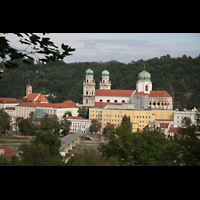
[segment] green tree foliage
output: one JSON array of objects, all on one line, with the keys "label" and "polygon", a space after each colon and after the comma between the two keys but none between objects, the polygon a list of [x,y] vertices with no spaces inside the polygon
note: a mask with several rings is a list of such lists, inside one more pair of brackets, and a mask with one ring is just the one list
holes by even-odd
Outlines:
[{"label": "green tree foliage", "polygon": [[60,124],[56,115],[54,114],[55,115],[50,115],[46,114],[43,118],[42,117],[40,123],[41,121],[41,123],[39,127],[42,131],[50,130],[54,132],[54,134],[58,134],[61,128],[61,124]]},{"label": "green tree foliage", "polygon": [[19,156],[13,155],[10,159],[5,155],[4,154],[0,155],[0,166],[61,166],[65,165],[60,154],[59,149],[61,145],[61,142],[57,135],[53,134],[50,130],[44,132],[40,131],[38,131],[35,138],[31,140],[29,144],[27,143],[22,143],[19,147]]},{"label": "green tree foliage", "polygon": [[103,129],[103,133],[104,135],[109,134],[113,131],[115,130],[115,128],[114,124],[112,124],[108,122],[107,122],[105,127]]},{"label": "green tree foliage", "polygon": [[[151,79],[153,86],[153,90],[164,90],[174,96],[174,108],[184,109],[183,108],[191,109],[194,107],[200,107],[200,89],[199,85],[200,69],[200,57],[193,58],[185,56],[176,58],[171,58],[170,55],[165,55],[166,58],[158,58],[156,57],[145,61],[140,60],[126,64],[118,62],[108,62],[102,63],[92,62],[66,63],[63,61],[54,61],[44,64],[38,62],[37,64],[32,63],[28,65],[21,60],[14,61],[18,64],[19,68],[10,68],[5,70],[0,81],[1,88],[0,93],[0,97],[10,97],[21,98],[25,96],[25,87],[30,77],[33,88],[33,92],[41,92],[52,93],[57,96],[50,101],[55,102],[62,102],[70,99],[76,102],[82,103],[83,85],[83,81],[85,78],[85,71],[90,67],[94,72],[94,79],[96,83],[96,89],[100,88],[98,82],[101,80],[101,72],[106,68],[110,73],[110,79],[112,83],[112,89],[136,89],[136,83],[138,79],[138,74],[144,69],[144,65],[146,66],[146,70],[151,74]],[[0,62],[0,68],[5,68],[4,62]],[[83,113],[79,115],[87,118]]]},{"label": "green tree foliage", "polygon": [[49,146],[42,143],[37,144],[33,143],[28,144],[24,143],[20,146],[20,154],[19,154],[22,160],[21,163],[21,165],[26,166],[58,166],[63,165],[63,163],[61,159],[57,156],[55,156],[51,155]]},{"label": "green tree foliage", "polygon": [[121,125],[124,125],[130,129],[131,132],[132,130],[132,125],[130,120],[130,116],[128,116],[124,115],[121,122]]},{"label": "green tree foliage", "polygon": [[88,108],[84,106],[80,107],[79,106],[78,114],[79,112],[78,116],[80,116],[86,119],[90,118],[89,117],[89,108]]},{"label": "green tree foliage", "polygon": [[[45,56],[45,58],[38,59],[40,60],[38,61],[47,62],[53,61],[61,59],[59,60],[61,60],[65,57],[71,55],[73,55],[69,53],[76,50],[74,49],[73,49],[67,45],[63,44],[61,45],[62,51],[62,52],[59,51],[57,46],[47,37],[42,37],[42,38],[35,34],[31,33],[14,33],[19,39],[20,43],[27,46],[23,51],[21,50],[16,49],[10,46],[12,46],[6,38],[6,34],[4,33],[5,36],[1,36],[0,39],[0,58],[4,60],[8,59],[7,58],[6,56],[10,56],[10,60],[5,62],[5,66],[9,68],[14,68],[19,66],[16,62],[11,62],[17,59],[21,59],[24,63],[29,64],[33,63],[33,57],[29,55],[37,54],[41,54]],[[42,34],[45,35],[45,33]]]},{"label": "green tree foliage", "polygon": [[25,136],[26,135],[35,135],[36,130],[36,126],[31,122],[31,119],[27,118],[28,119],[23,119],[19,122],[18,126],[19,130],[21,133],[21,134]]},{"label": "green tree foliage", "polygon": [[36,137],[31,141],[33,144],[38,145],[40,143],[45,144],[43,145],[48,145],[49,147],[50,155],[59,156],[60,154],[59,147],[60,149],[61,143],[61,142],[57,135],[56,135],[50,130],[44,132],[40,130],[36,133]]},{"label": "green tree foliage", "polygon": [[180,152],[179,158],[177,161],[177,165],[184,164],[182,165],[189,166],[198,166],[200,163],[200,139],[199,141],[200,133],[200,108],[197,113],[197,117],[196,124],[192,124],[191,119],[185,117],[182,121],[182,126],[179,130],[174,139],[176,143],[176,144],[179,148],[179,152]]},{"label": "green tree foliage", "polygon": [[64,113],[63,118],[67,116],[72,116],[72,113],[69,111],[68,111]]},{"label": "green tree foliage", "polygon": [[6,130],[10,129],[10,124],[11,118],[10,117],[4,109],[0,109],[0,128],[1,126],[0,131],[0,136],[4,129],[4,133],[5,131]]},{"label": "green tree foliage", "polygon": [[89,132],[95,132],[96,133],[101,130],[101,123],[96,119],[92,119],[91,122],[92,123],[90,127],[89,128]]},{"label": "green tree foliage", "polygon": [[61,121],[61,125],[63,129],[62,134],[66,135],[69,134],[70,130],[70,128],[71,122],[65,118],[65,119]]},{"label": "green tree foliage", "polygon": [[9,158],[4,154],[0,154],[0,166],[11,166],[12,165]]},{"label": "green tree foliage", "polygon": [[117,126],[116,131],[114,131],[105,138],[108,139],[108,144],[101,143],[98,148],[102,155],[106,159],[113,157],[117,159],[121,166],[133,165],[134,166],[169,166],[173,165],[175,160],[177,159],[178,151],[174,144],[174,140],[168,140],[163,132],[159,127],[153,130],[146,128],[141,132],[136,132],[132,133],[130,129],[126,125],[122,125],[118,127]]},{"label": "green tree foliage", "polygon": [[65,164],[68,166],[118,166],[118,163],[116,159],[115,158],[111,158],[106,161],[105,160],[97,151],[93,149],[89,150],[85,149],[82,153],[76,154],[70,158],[68,162]]}]

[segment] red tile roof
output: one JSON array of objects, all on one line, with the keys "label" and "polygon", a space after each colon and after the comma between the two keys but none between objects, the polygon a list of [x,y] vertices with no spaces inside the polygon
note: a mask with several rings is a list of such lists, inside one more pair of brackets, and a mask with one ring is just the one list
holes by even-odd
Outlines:
[{"label": "red tile roof", "polygon": [[39,93],[31,93],[29,94],[28,94],[26,98],[27,98],[28,101],[32,101],[43,102],[49,102],[44,95],[43,95]]},{"label": "red tile roof", "polygon": [[175,121],[172,119],[154,119],[157,121]]},{"label": "red tile roof", "polygon": [[169,124],[170,123],[160,123],[160,128],[168,128]]},{"label": "red tile roof", "polygon": [[112,90],[114,89],[110,90],[105,90],[99,89],[95,89],[95,96],[128,96],[126,97],[130,96],[131,96],[131,94],[135,91],[133,90]]},{"label": "red tile roof", "polygon": [[5,110],[15,110],[15,107],[6,107]]},{"label": "red tile roof", "polygon": [[136,95],[150,95],[148,94],[143,92],[139,92],[137,91],[133,94]]},{"label": "red tile roof", "polygon": [[71,106],[78,107],[75,105],[77,104],[72,101],[72,100],[68,100],[62,103],[65,103]]},{"label": "red tile roof", "polygon": [[149,97],[150,96],[151,97],[155,96],[156,97],[172,97],[165,91],[150,91]]},{"label": "red tile roof", "polygon": [[17,151],[14,150],[8,146],[4,146],[0,145],[0,149],[4,149],[4,155],[5,153],[7,157],[10,157],[18,153],[17,152]]},{"label": "red tile roof", "polygon": [[23,119],[21,118],[19,119],[14,123],[11,125],[17,125],[18,127],[19,122]]},{"label": "red tile roof", "polygon": [[[131,96],[131,94],[136,90],[112,90],[114,89],[108,90],[96,89],[95,92],[95,96]],[[165,91],[150,91],[150,94],[145,93],[143,92],[139,92],[137,91],[133,94],[136,95],[149,95],[151,97],[155,96],[156,97],[172,97]]]},{"label": "red tile roof", "polygon": [[80,116],[68,116],[64,118],[69,119],[79,119],[81,120],[86,119]]},{"label": "red tile roof", "polygon": [[43,107],[58,108],[80,108],[77,106],[75,106],[69,103],[43,103],[35,102],[37,103],[31,102],[23,102],[25,103],[21,103],[16,106],[32,107]]},{"label": "red tile roof", "polygon": [[0,97],[0,103],[18,103],[18,100],[15,98],[14,98]]},{"label": "red tile roof", "polygon": [[179,128],[174,127],[170,127],[168,133],[177,133],[179,129]]},{"label": "red tile roof", "polygon": [[98,107],[104,107],[109,104],[116,105],[117,104],[121,104],[123,103],[119,103],[107,102],[95,102],[95,106]]}]

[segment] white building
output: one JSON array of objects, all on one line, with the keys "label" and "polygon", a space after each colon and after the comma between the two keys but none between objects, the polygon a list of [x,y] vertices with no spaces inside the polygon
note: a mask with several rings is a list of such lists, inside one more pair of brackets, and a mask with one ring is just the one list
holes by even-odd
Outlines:
[{"label": "white building", "polygon": [[136,90],[117,90],[111,89],[111,82],[109,79],[109,73],[106,69],[102,73],[102,80],[99,85],[99,89],[95,89],[95,85],[94,74],[93,70],[89,69],[85,73],[85,79],[83,83],[83,106],[87,106],[90,107],[95,106],[95,102],[100,102],[123,103],[134,103],[136,109],[148,109],[148,107],[154,109],[173,110],[173,101],[171,96],[165,91],[152,91],[152,84],[151,77],[150,73],[145,70],[141,71],[138,76],[138,80],[136,84]]},{"label": "white building", "polygon": [[75,105],[75,103],[71,101],[67,101],[63,103],[38,103],[28,102],[20,103],[20,104],[16,106],[16,117],[22,117],[26,118],[30,117],[29,113],[34,112],[36,118],[41,118],[46,114],[52,115],[54,114],[59,118],[57,119],[62,120],[65,113],[65,112],[69,111],[71,112],[73,116],[77,116],[79,107]]},{"label": "white building", "polygon": [[185,109],[184,111],[180,111],[176,110],[174,112],[174,127],[180,127],[182,124],[182,120],[185,118],[183,117],[188,117],[192,120],[190,121],[195,124],[196,122],[196,112],[197,110],[195,106],[192,110],[187,110]]},{"label": "white building", "polygon": [[91,119],[85,119],[81,117],[67,116],[69,117],[64,117],[71,122],[70,131],[71,132],[77,133],[88,134],[89,132],[89,128],[91,124]]},{"label": "white building", "polygon": [[134,92],[134,90],[115,90],[111,89],[113,90],[101,89],[96,89],[95,92],[95,102],[105,102],[122,103],[130,103],[130,97]]},{"label": "white building", "polygon": [[20,103],[21,102],[23,101],[21,100],[19,100],[15,98],[0,97],[0,109],[8,107],[14,107]]}]

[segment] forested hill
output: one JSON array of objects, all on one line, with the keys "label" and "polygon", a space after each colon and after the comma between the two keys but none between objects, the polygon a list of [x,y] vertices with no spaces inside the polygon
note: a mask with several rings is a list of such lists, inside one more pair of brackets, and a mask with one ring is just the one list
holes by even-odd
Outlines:
[{"label": "forested hill", "polygon": [[[185,108],[190,109],[194,107],[200,108],[200,56],[196,58],[188,57],[184,55],[180,58],[171,58],[169,54],[167,55],[146,60],[141,60],[127,64],[114,61],[103,63],[94,62],[72,63],[66,63],[62,61],[53,62],[46,64],[33,64],[29,65],[18,61],[20,67],[16,69],[8,69],[6,68],[0,80],[0,97],[11,97],[20,98],[24,97],[26,93],[25,89],[29,78],[34,92],[47,93],[53,93],[58,97],[49,99],[52,102],[61,102],[70,99],[76,102],[82,103],[83,80],[85,79],[85,71],[90,67],[94,72],[94,79],[96,83],[96,89],[98,89],[101,78],[101,72],[106,68],[110,73],[110,78],[112,85],[112,89],[136,89],[136,83],[138,79],[138,74],[143,70],[145,65],[146,70],[150,73],[153,86],[153,90],[165,90],[174,97],[174,108],[184,109]],[[5,68],[3,62],[0,63],[0,68]]]}]

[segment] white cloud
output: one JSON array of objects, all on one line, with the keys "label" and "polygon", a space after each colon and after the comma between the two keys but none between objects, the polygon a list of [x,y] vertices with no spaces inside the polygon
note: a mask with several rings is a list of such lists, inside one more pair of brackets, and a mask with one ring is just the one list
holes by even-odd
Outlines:
[{"label": "white cloud", "polygon": [[86,47],[91,46],[95,46],[96,44],[95,40],[89,40],[85,42],[84,45]]}]

